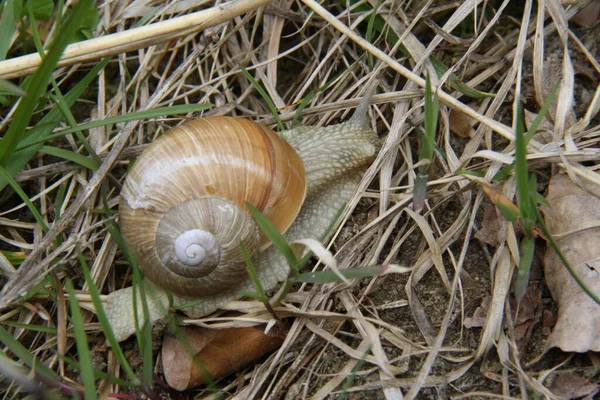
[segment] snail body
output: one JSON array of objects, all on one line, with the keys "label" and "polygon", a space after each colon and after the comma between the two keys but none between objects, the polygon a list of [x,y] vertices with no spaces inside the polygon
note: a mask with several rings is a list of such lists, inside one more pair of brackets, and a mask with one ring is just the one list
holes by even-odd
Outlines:
[{"label": "snail body", "polygon": [[[340,211],[353,195],[367,166],[372,162],[379,146],[377,135],[367,125],[366,117],[370,96],[366,96],[352,118],[346,122],[326,127],[300,127],[278,134],[291,146],[303,165],[306,182],[306,193],[296,189],[290,197],[282,200],[286,205],[283,209],[292,210],[299,202],[301,206],[296,216],[294,210],[289,214],[294,218],[285,235],[289,242],[305,238],[323,239],[334,224]],[[171,298],[159,287],[164,287],[164,274],[144,283],[151,321],[160,319],[166,315],[172,298],[174,306],[196,301],[196,305],[182,309],[187,315],[194,318],[209,314],[233,300],[240,298],[243,291],[253,289],[253,284],[245,269],[245,264],[242,260],[240,273],[234,272],[235,278],[219,286],[218,290],[205,289],[192,293],[188,289],[180,290],[177,284],[169,290],[177,295]],[[253,242],[257,249],[253,259],[258,276],[264,289],[270,290],[288,277],[289,267],[285,258],[273,247],[266,248],[263,239],[259,238],[257,244]],[[136,331],[131,328],[132,312],[132,291],[128,288],[111,293],[106,304],[107,314],[118,339],[123,340]],[[136,212],[141,215],[147,214],[149,209],[164,214],[167,207],[161,202],[162,209],[158,210],[147,204],[148,197],[136,196],[134,200],[128,193],[142,193],[144,185],[125,183],[121,205],[121,224]],[[152,253],[151,239],[147,239],[135,246],[137,254]],[[286,183],[301,180],[294,162],[290,161],[293,166]],[[138,228],[159,227],[159,221],[149,224],[133,222],[135,236]],[[189,195],[180,193],[180,188],[175,188],[176,196],[183,197],[184,202],[190,201]],[[288,222],[275,223],[281,231],[287,229]],[[169,192],[169,179],[165,177],[165,191]],[[146,276],[150,277],[144,266],[140,265]],[[124,236],[129,228],[123,227]],[[237,202],[243,209],[245,203]],[[164,141],[168,139],[169,134],[165,134]],[[217,286],[212,280],[209,285]],[[161,167],[160,174],[167,167]],[[258,205],[249,200],[249,204]],[[235,243],[239,249],[239,240]],[[286,156],[291,160],[294,156]]]}]

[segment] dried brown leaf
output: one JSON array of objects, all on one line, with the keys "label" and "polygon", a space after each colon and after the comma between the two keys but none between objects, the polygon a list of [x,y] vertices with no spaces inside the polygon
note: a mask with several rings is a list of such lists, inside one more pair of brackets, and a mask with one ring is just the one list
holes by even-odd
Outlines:
[{"label": "dried brown leaf", "polygon": [[600,0],[595,0],[579,11],[570,21],[582,27],[588,28],[594,25],[598,20],[600,16]]},{"label": "dried brown leaf", "polygon": [[185,390],[203,384],[207,378],[218,379],[234,372],[276,349],[283,343],[284,335],[280,334],[267,335],[262,330],[253,327],[216,330],[197,327],[189,327],[182,330],[181,339],[171,336],[165,336],[163,341],[162,354],[163,369],[167,383],[176,390]]},{"label": "dried brown leaf", "polygon": [[[600,295],[600,196],[595,192],[599,188],[586,184],[585,189],[571,181],[567,175],[555,175],[550,182],[547,199],[551,206],[545,212],[545,218],[549,229],[564,254],[579,276],[596,295]],[[548,341],[547,347],[558,347],[565,351],[581,352],[600,351],[600,338],[597,334],[600,330],[600,306],[586,294],[571,276],[554,251],[549,247],[545,257],[545,270],[546,282],[559,307],[556,325]]]},{"label": "dried brown leaf", "polygon": [[591,382],[584,377],[573,373],[571,374],[558,375],[552,382],[550,388],[555,396],[556,395],[558,399],[573,399],[596,394],[600,391],[600,386],[596,383]]},{"label": "dried brown leaf", "polygon": [[464,113],[455,109],[450,110],[449,120],[450,130],[458,136],[462,138],[471,138],[474,132],[473,127],[476,122],[475,120]]},{"label": "dried brown leaf", "polygon": [[492,246],[497,247],[501,244],[501,237],[505,237],[502,231],[504,226],[500,221],[496,209],[489,202],[485,202],[483,206],[483,218],[480,230],[475,235],[475,237],[483,242]]}]

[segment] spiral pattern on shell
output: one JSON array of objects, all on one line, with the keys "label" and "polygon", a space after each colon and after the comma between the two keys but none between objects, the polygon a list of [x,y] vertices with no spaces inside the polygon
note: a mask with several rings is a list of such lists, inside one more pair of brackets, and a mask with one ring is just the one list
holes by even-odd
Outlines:
[{"label": "spiral pattern on shell", "polygon": [[129,172],[122,191],[120,206],[120,223],[123,235],[137,256],[140,267],[146,276],[156,284],[176,294],[188,296],[215,294],[243,279],[247,274],[240,241],[252,252],[268,243],[258,230],[246,209],[246,203],[252,204],[270,219],[280,231],[284,232],[293,222],[302,205],[306,191],[306,179],[302,160],[288,144],[271,130],[246,119],[229,117],[211,117],[193,120],[171,130],[147,147]]}]

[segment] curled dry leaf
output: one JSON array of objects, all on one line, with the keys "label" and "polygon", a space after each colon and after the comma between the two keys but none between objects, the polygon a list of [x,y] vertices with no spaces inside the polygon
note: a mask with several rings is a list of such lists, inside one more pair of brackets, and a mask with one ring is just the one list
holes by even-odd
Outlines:
[{"label": "curled dry leaf", "polygon": [[[451,109],[449,117],[449,121],[450,129],[453,133],[462,138],[471,138],[474,132],[473,128],[476,122],[474,119],[468,116],[462,112],[455,109]],[[467,105],[475,110],[477,108],[477,104],[471,103]]]},{"label": "curled dry leaf", "polygon": [[517,206],[509,199],[496,187],[482,181],[482,188],[484,192],[493,204],[497,207],[508,220],[514,221],[518,218],[519,214],[519,210]]},{"label": "curled dry leaf", "polygon": [[[556,175],[551,179],[547,199],[551,207],[545,210],[545,219],[551,233],[566,257],[584,283],[598,296],[600,295],[600,189],[591,185],[586,185],[585,189],[573,182],[565,175]],[[557,322],[548,340],[547,347],[558,347],[564,351],[575,352],[600,351],[600,306],[586,294],[571,276],[552,248],[548,247],[544,261],[546,281],[558,306]]]},{"label": "curled dry leaf", "polygon": [[162,355],[162,361],[166,382],[175,390],[185,390],[205,383],[207,378],[218,379],[236,371],[279,347],[283,342],[285,335],[274,331],[279,329],[272,329],[269,335],[265,334],[262,330],[254,327],[234,328],[215,330],[197,327],[190,327],[182,329],[180,338],[166,335],[163,340]]}]

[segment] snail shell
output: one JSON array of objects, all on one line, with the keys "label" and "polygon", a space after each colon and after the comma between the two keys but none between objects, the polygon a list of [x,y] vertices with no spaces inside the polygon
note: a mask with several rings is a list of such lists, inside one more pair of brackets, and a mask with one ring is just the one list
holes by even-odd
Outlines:
[{"label": "snail shell", "polygon": [[155,284],[176,294],[184,296],[212,295],[232,286],[248,275],[240,245],[242,241],[251,253],[262,247],[268,246],[268,242],[258,230],[246,207],[246,203],[251,204],[268,217],[281,232],[285,232],[293,222],[301,207],[306,193],[306,180],[303,162],[291,146],[270,129],[246,119],[230,117],[212,117],[193,120],[171,130],[147,147],[129,172],[122,191],[120,205],[120,223],[123,235],[135,252],[141,270]]}]

